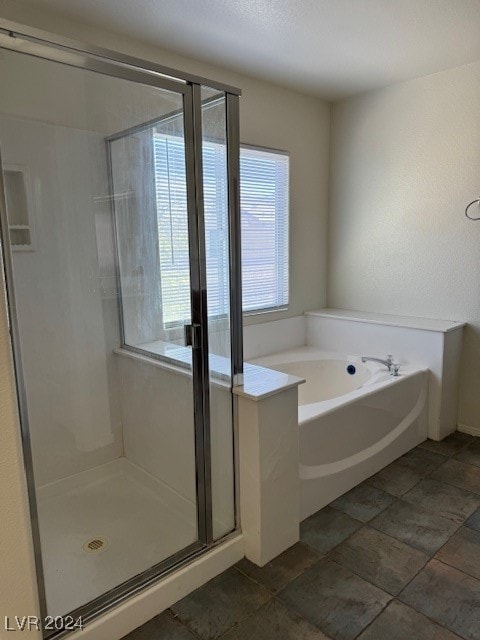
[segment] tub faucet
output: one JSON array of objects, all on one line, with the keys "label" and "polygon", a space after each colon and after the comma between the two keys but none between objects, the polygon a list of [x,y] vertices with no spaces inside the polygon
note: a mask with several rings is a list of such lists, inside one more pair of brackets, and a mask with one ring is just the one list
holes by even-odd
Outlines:
[{"label": "tub faucet", "polygon": [[373,361],[385,365],[388,369],[391,375],[395,377],[399,375],[399,365],[394,363],[393,355],[387,355],[386,360],[374,357],[361,357],[361,361],[364,363],[368,361]]}]

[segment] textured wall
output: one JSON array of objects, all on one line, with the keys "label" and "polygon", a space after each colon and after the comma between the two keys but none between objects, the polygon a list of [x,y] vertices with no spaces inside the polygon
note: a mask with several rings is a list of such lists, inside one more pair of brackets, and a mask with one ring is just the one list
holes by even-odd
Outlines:
[{"label": "textured wall", "polygon": [[467,321],[462,360],[459,423],[480,428],[480,225],[469,221],[463,215],[465,205],[480,194],[480,62],[369,93],[337,104],[332,111],[331,149],[331,207],[329,227],[329,265],[328,304],[332,307]]}]

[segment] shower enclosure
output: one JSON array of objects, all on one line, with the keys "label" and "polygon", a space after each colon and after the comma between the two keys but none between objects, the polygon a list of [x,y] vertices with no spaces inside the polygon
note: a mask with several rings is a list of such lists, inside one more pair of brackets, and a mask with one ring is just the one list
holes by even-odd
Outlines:
[{"label": "shower enclosure", "polygon": [[[5,90],[0,93],[0,201],[2,250],[42,615],[90,618],[204,551],[235,530],[234,415],[231,389],[242,377],[241,298],[239,254],[239,155],[237,90],[150,64],[0,21],[0,76]],[[44,635],[62,635],[65,629],[52,630]]]}]

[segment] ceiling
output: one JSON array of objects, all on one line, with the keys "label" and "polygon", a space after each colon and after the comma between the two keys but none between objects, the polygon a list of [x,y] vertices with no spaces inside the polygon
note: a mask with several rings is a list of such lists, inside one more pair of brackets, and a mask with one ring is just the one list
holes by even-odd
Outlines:
[{"label": "ceiling", "polygon": [[151,43],[170,50],[330,99],[335,99],[461,65],[480,59],[480,0],[16,0],[23,4],[52,10],[61,15]]}]

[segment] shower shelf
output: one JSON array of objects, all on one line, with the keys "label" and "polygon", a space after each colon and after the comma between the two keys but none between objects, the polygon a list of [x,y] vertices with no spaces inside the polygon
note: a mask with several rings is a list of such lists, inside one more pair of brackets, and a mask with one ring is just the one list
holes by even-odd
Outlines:
[{"label": "shower shelf", "polygon": [[12,251],[30,251],[34,250],[34,233],[32,217],[32,207],[29,189],[30,185],[29,172],[27,167],[18,165],[5,165],[4,170],[4,176],[7,212],[7,216],[9,221],[10,241]]}]

